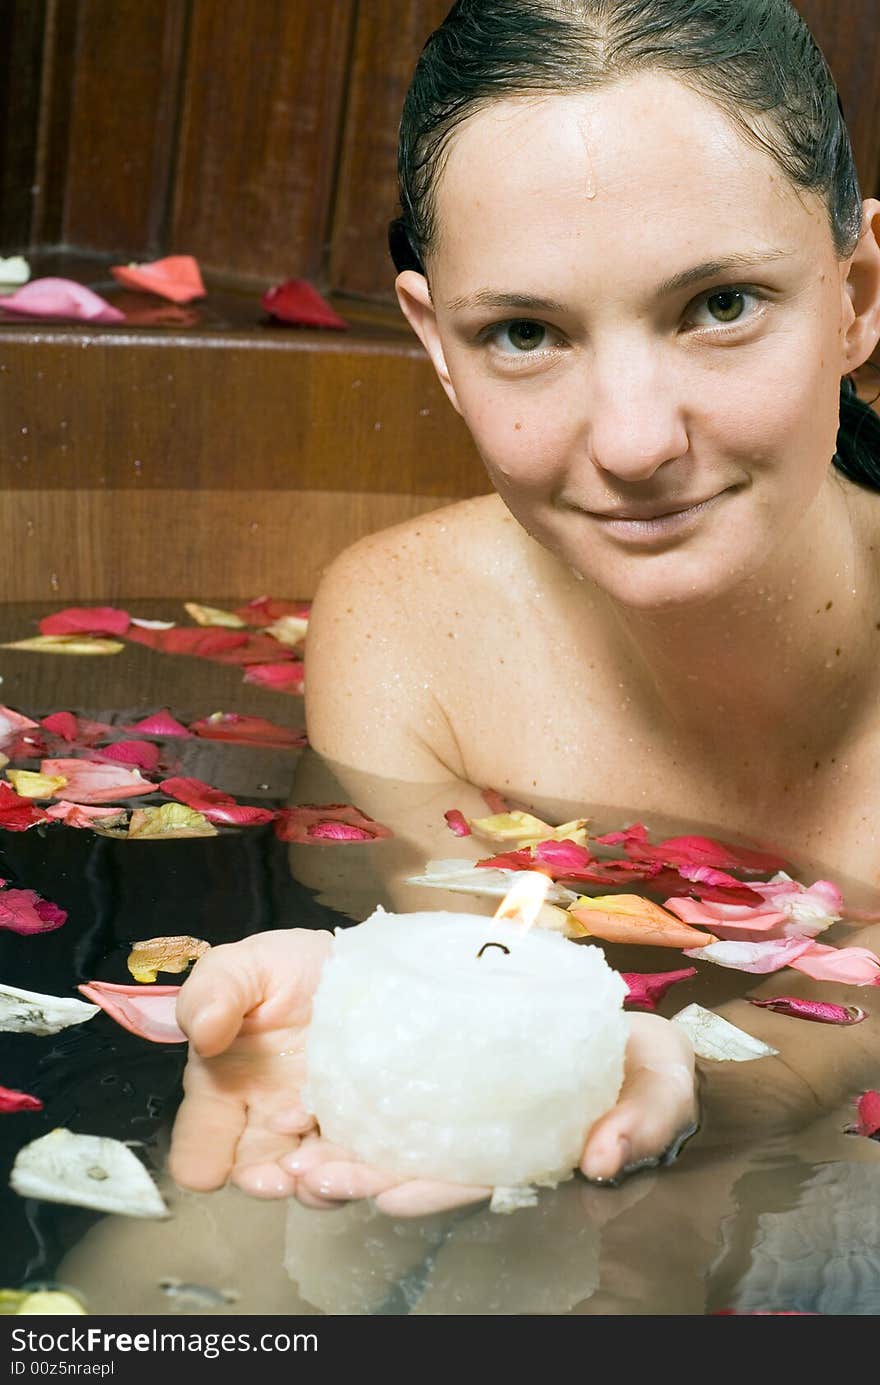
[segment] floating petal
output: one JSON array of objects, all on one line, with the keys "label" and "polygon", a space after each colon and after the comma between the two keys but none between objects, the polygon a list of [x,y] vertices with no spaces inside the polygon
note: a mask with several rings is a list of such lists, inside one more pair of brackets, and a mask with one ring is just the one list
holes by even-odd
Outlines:
[{"label": "floating petal", "polygon": [[585,927],[589,933],[608,941],[680,948],[702,946],[715,941],[714,937],[689,926],[651,901],[638,896],[619,895],[594,897],[580,896],[570,911]]},{"label": "floating petal", "polygon": [[702,836],[688,835],[668,838],[655,845],[649,844],[647,828],[644,824],[638,823],[618,832],[612,832],[593,839],[597,842],[608,845],[622,844],[626,853],[643,860],[658,860],[669,866],[701,866],[724,870],[738,869],[760,873],[784,868],[787,862],[774,854],[756,851]]},{"label": "floating petal", "polygon": [[201,626],[223,627],[233,629],[241,629],[247,624],[240,616],[233,612],[193,602],[185,602],[184,607],[188,614]]},{"label": "floating petal", "polygon": [[24,831],[42,822],[51,821],[46,811],[38,807],[31,801],[16,794],[10,785],[4,781],[0,781],[0,827],[13,831]]},{"label": "floating petal", "polygon": [[579,845],[585,845],[588,819],[579,819],[555,828],[529,813],[517,809],[483,818],[469,820],[472,832],[484,840],[501,844],[512,843],[524,848],[556,840],[568,840]]},{"label": "floating petal", "polygon": [[26,1093],[0,1085],[0,1113],[15,1113],[23,1111],[35,1111],[43,1109],[43,1102],[38,1098]]},{"label": "floating petal", "polygon": [[73,655],[109,655],[121,652],[126,647],[122,643],[105,638],[71,635],[42,635],[0,645],[3,648],[52,654]]},{"label": "floating petal", "polygon": [[67,783],[66,777],[62,775],[48,775],[32,771],[20,770],[6,770],[6,778],[11,781],[15,790],[20,796],[30,799],[49,799],[56,795]]},{"label": "floating petal", "polygon": [[9,257],[0,258],[0,292],[8,292],[10,288],[21,286],[29,281],[31,274],[31,269],[29,263],[23,256],[14,255]]},{"label": "floating petal", "polygon": [[0,892],[0,929],[6,929],[21,935],[30,935],[54,931],[66,922],[67,912],[50,901],[44,899],[31,889],[5,889]]},{"label": "floating petal", "polygon": [[126,821],[127,815],[126,810],[112,806],[104,806],[77,804],[62,799],[46,808],[46,813],[49,818],[63,822],[68,827],[80,829],[91,829],[97,821],[104,827],[110,827]]},{"label": "floating petal", "polygon": [[66,1027],[88,1021],[98,1013],[99,1007],[73,998],[44,994],[0,984],[0,1031],[38,1034],[43,1036],[57,1033]]},{"label": "floating petal", "polygon": [[628,988],[628,994],[624,1001],[624,1009],[655,1012],[658,1003],[672,986],[697,974],[697,968],[692,967],[673,971],[658,973],[638,973],[620,972],[621,976]]},{"label": "floating petal", "polygon": [[66,278],[49,276],[32,280],[14,293],[3,298],[0,308],[4,312],[31,317],[60,321],[84,321],[105,324],[124,322],[124,314],[85,286]]},{"label": "floating petal", "polygon": [[147,773],[156,771],[159,761],[159,748],[151,741],[133,739],[125,741],[119,741],[102,747],[95,753],[99,760],[133,766]]},{"label": "floating petal", "polygon": [[[424,875],[408,877],[406,883],[493,898],[502,898],[508,894],[517,876],[517,871],[509,869],[490,869],[479,867],[459,858],[428,860]],[[549,885],[546,898],[548,902],[566,908],[579,897],[572,891],[554,882]]]},{"label": "floating petal", "polygon": [[87,1310],[73,1295],[63,1290],[49,1289],[8,1291],[0,1290],[0,1314],[27,1315],[87,1315]]},{"label": "floating petal", "polygon": [[817,980],[835,981],[839,983],[858,985],[880,985],[880,958],[869,949],[857,946],[841,948],[836,948],[811,941],[806,950],[789,963],[792,967]]},{"label": "floating petal", "polygon": [[143,734],[161,737],[169,736],[189,737],[191,734],[187,727],[174,718],[167,709],[162,709],[160,712],[153,714],[130,726],[126,729]]},{"label": "floating petal", "polygon": [[111,266],[110,272],[119,283],[128,288],[156,294],[178,304],[186,303],[205,296],[205,289],[198,261],[191,255],[171,255],[149,262],[134,262],[124,265]]},{"label": "floating petal", "polygon": [[189,728],[192,733],[203,738],[242,744],[254,744],[283,749],[299,748],[307,744],[306,732],[277,725],[266,719],[234,713],[216,712],[205,718],[191,723]]},{"label": "floating petal", "polygon": [[305,638],[309,623],[307,618],[293,614],[286,614],[281,616],[266,628],[266,633],[276,639],[279,643],[293,647],[300,645]]},{"label": "floating petal", "polygon": [[261,297],[261,304],[271,316],[281,321],[301,326],[346,330],[350,324],[337,314],[315,288],[304,279],[289,279],[269,288]]},{"label": "floating petal", "polygon": [[168,1210],[148,1171],[127,1145],[107,1137],[75,1133],[62,1127],[24,1146],[15,1158],[9,1184],[20,1196],[88,1207],[96,1210],[145,1218],[160,1218],[168,1216]]},{"label": "floating petal", "polygon": [[168,629],[145,628],[139,626],[128,629],[127,638],[132,642],[144,645],[160,652],[213,659],[220,655],[248,644],[249,636],[247,632],[214,627],[190,626],[174,626]]},{"label": "floating petal", "polygon": [[127,835],[128,839],[156,839],[217,836],[217,830],[202,813],[176,802],[134,809],[130,818]]},{"label": "floating petal", "polygon": [[698,1056],[712,1061],[746,1061],[767,1056],[776,1056],[779,1051],[741,1030],[722,1017],[697,1004],[691,1004],[673,1016],[673,1022],[679,1025],[688,1035]]},{"label": "floating petal", "polygon": [[135,942],[127,959],[128,970],[137,982],[151,983],[156,981],[158,972],[179,973],[184,971],[196,960],[210,949],[210,944],[204,940],[184,935],[152,938]]},{"label": "floating petal", "polygon": [[64,799],[80,803],[100,803],[115,799],[147,794],[155,791],[155,786],[143,778],[137,769],[131,769],[120,765],[84,759],[61,759],[43,759],[40,767],[41,773],[49,775],[64,775],[67,781],[64,790]]},{"label": "floating petal", "polygon": [[444,817],[451,831],[458,837],[465,837],[471,835],[471,828],[461,811],[456,809],[451,809],[444,812]]},{"label": "floating petal", "polygon": [[42,618],[37,626],[42,635],[87,634],[97,636],[112,636],[121,637],[125,635],[131,621],[129,613],[122,609],[111,607],[71,607]]},{"label": "floating petal", "polygon": [[0,741],[4,740],[15,733],[30,729],[36,729],[40,723],[6,706],[0,706]]},{"label": "floating petal", "polygon": [[304,663],[301,659],[265,664],[248,664],[244,674],[244,682],[267,687],[275,691],[297,695],[302,695],[304,691]]},{"label": "floating petal", "polygon": [[880,1137],[880,1092],[872,1089],[864,1092],[859,1098],[857,1104],[857,1120],[855,1124],[848,1128],[848,1133],[858,1134],[873,1139]]},{"label": "floating petal", "polygon": [[237,608],[236,612],[248,625],[263,626],[270,625],[286,614],[293,615],[308,620],[311,602],[293,601],[264,596],[252,600],[242,607]]},{"label": "floating petal", "polygon": [[353,805],[340,804],[308,805],[279,809],[276,820],[275,833],[281,841],[307,843],[318,840],[353,841],[371,840],[393,836],[391,829],[365,815]]},{"label": "floating petal", "polygon": [[130,1032],[151,1042],[164,1043],[186,1042],[186,1036],[176,1023],[176,1003],[181,987],[177,985],[144,987],[97,981],[80,984],[78,989],[119,1024]]},{"label": "floating petal", "polygon": [[686,949],[685,954],[690,958],[709,961],[721,966],[758,974],[768,974],[790,965],[804,952],[812,946],[811,939],[790,938],[759,942],[716,942],[706,947]]},{"label": "floating petal", "polygon": [[42,718],[40,724],[42,728],[68,742],[73,742],[77,740],[79,731],[78,719],[72,712],[61,711]]},{"label": "floating petal", "polygon": [[780,996],[767,999],[748,997],[751,1004],[789,1016],[815,1022],[847,1026],[863,1021],[867,1016],[867,1012],[858,1007],[840,1005],[828,1002],[815,1001],[791,996]]}]

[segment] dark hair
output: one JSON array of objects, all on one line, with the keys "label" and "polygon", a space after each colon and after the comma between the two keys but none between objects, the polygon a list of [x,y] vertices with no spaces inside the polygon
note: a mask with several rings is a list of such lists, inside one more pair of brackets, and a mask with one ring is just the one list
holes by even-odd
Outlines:
[{"label": "dark hair", "polygon": [[[559,93],[595,89],[638,71],[665,71],[716,103],[748,138],[772,156],[795,186],[817,192],[825,201],[835,248],[841,259],[853,253],[862,226],[861,194],[840,98],[826,60],[802,18],[787,0],[458,0],[425,44],[406,96],[399,129],[398,168],[401,213],[389,227],[389,246],[396,270],[423,269],[438,234],[435,195],[451,136],[465,119],[494,100],[531,91]],[[840,426],[834,463],[849,479],[880,490],[880,420],[846,377],[841,384]]]}]

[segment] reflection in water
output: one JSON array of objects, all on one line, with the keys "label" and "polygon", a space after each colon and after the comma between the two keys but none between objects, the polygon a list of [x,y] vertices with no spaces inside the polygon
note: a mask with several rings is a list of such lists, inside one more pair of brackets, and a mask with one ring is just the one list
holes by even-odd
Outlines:
[{"label": "reflection in water", "polygon": [[[183,1046],[147,1044],[102,1015],[51,1037],[0,1034],[0,1083],[40,1095],[45,1110],[0,1117],[0,1288],[61,1281],[96,1314],[701,1314],[723,1309],[865,1314],[880,1313],[880,1143],[845,1134],[857,1089],[817,1105],[815,1123],[792,1134],[757,1119],[740,1095],[733,1063],[718,1085],[723,1099],[704,1111],[704,1127],[670,1168],[639,1173],[616,1188],[592,1188],[579,1177],[541,1194],[537,1206],[500,1216],[484,1206],[416,1221],[394,1221],[361,1203],[330,1213],[257,1202],[230,1188],[204,1196],[173,1189],[163,1171],[169,1131],[180,1096]],[[57,932],[25,938],[0,930],[0,981],[32,990],[72,996],[82,980],[131,981],[125,962],[133,941],[166,933],[185,933],[215,944],[274,927],[332,928],[365,918],[378,905],[492,912],[497,901],[474,902],[421,889],[403,906],[387,893],[390,872],[418,874],[427,856],[450,857],[461,848],[445,827],[442,811],[456,806],[415,785],[384,785],[360,805],[369,811],[383,796],[406,822],[428,814],[437,824],[436,845],[425,850],[425,834],[363,845],[286,847],[264,826],[207,839],[128,843],[61,826],[0,835],[0,875],[62,905],[70,918]],[[165,705],[185,722],[222,707],[300,724],[301,702],[241,684],[240,671],[131,648],[113,661],[64,660],[50,666],[38,656],[8,653],[1,700],[30,715],[77,709],[121,726]],[[169,1202],[169,1221],[153,1223],[18,1197],[7,1188],[8,1172],[17,1149],[56,1126],[132,1141]],[[359,801],[350,781],[344,786],[311,754],[185,741],[165,747],[177,774],[195,776],[253,803]],[[693,1002],[710,1007],[747,993],[753,978],[701,963],[696,977],[673,988],[659,1008],[667,1016]],[[853,1033],[760,1012],[784,1054],[786,1043],[827,1055],[829,1083]],[[659,971],[679,964],[678,952],[608,946],[609,962],[623,971]],[[550,821],[589,813],[598,832],[632,821],[617,807],[535,804]],[[878,897],[829,871],[792,864],[791,873],[808,884],[825,872],[840,885],[851,908],[878,909]],[[816,994],[876,1012],[871,989],[828,985]],[[649,817],[652,835],[695,830],[694,825]],[[3,630],[10,639],[32,632],[24,615]],[[767,1098],[784,1117],[785,1093]],[[793,990],[790,972],[781,974],[779,992]],[[873,1012],[858,1031],[878,1024]],[[832,940],[847,940],[845,923]]]}]

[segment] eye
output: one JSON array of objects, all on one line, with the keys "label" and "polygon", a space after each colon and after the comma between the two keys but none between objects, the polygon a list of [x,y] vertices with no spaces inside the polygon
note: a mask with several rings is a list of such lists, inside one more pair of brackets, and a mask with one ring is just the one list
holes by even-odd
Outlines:
[{"label": "eye", "polygon": [[731,286],[713,290],[699,297],[692,306],[691,320],[697,327],[733,325],[744,321],[753,315],[759,300],[757,295],[749,290],[735,286]]},{"label": "eye", "polygon": [[547,327],[533,320],[518,319],[496,324],[485,336],[499,350],[506,355],[526,354],[537,351],[549,344],[549,331]]}]

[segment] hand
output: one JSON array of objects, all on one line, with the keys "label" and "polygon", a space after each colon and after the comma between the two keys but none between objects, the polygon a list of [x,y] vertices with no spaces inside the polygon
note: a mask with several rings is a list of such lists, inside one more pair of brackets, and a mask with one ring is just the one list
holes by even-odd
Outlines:
[{"label": "hand", "polygon": [[[305,1078],[304,1048],[313,994],[334,942],[330,933],[296,929],[264,933],[210,950],[196,965],[178,997],[177,1020],[190,1039],[189,1059],[184,1076],[184,1098],[174,1126],[169,1163],[170,1176],[183,1187],[205,1192],[230,1181],[250,1195],[268,1198],[294,1196],[310,1207],[332,1207],[352,1199],[371,1197],[379,1209],[392,1216],[420,1216],[488,1198],[492,1189],[407,1179],[370,1167],[324,1140],[298,1098]],[[580,1168],[592,1180],[609,1180],[632,1168],[657,1161],[674,1140],[695,1123],[694,1053],[684,1031],[655,1015],[631,1015],[625,1079],[617,1104],[590,1131]]]}]

